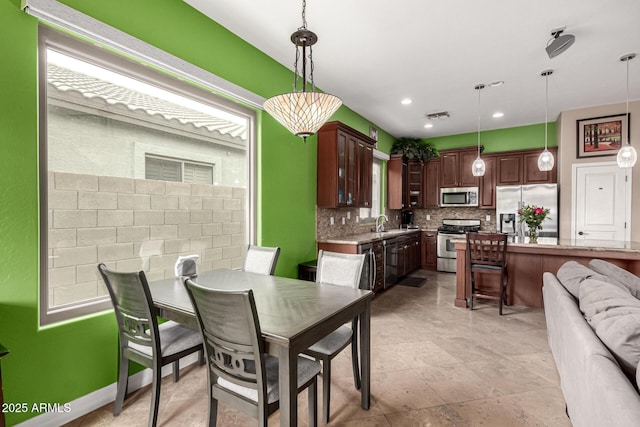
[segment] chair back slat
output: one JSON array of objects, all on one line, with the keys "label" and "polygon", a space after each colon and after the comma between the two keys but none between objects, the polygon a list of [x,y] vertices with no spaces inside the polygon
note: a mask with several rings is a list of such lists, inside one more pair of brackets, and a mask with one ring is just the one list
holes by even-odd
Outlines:
[{"label": "chair back slat", "polygon": [[258,393],[266,394],[266,379],[264,375],[264,346],[252,290],[240,291],[229,291],[210,289],[199,285],[188,278],[185,283],[194,307],[203,337],[209,368],[216,379],[210,383],[215,384],[219,377],[240,386],[258,390]]},{"label": "chair back slat", "polygon": [[121,341],[126,345],[130,342],[145,346],[154,347],[157,341],[158,333],[157,321],[153,307],[152,299],[144,272],[119,272],[108,269],[105,264],[98,264],[98,269],[108,290],[115,312],[118,324]]},{"label": "chair back slat", "polygon": [[470,265],[480,265],[501,267],[505,265],[506,261],[507,235],[500,233],[475,233],[469,232],[467,235],[467,249]]},{"label": "chair back slat", "polygon": [[280,249],[279,247],[266,247],[253,245],[249,245],[247,251],[244,262],[243,270],[249,272],[267,275],[273,275],[275,271],[276,266],[279,255]]},{"label": "chair back slat", "polygon": [[350,254],[338,253],[320,250],[318,256],[316,279],[317,284],[325,284],[349,287],[356,289],[359,288],[365,258],[366,254]]}]

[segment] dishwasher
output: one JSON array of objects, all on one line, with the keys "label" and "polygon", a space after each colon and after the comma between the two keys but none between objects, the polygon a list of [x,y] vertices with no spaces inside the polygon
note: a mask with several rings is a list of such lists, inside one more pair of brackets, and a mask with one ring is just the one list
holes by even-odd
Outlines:
[{"label": "dishwasher", "polygon": [[385,273],[384,288],[386,289],[392,286],[396,283],[398,271],[398,239],[396,238],[384,239],[384,253]]}]

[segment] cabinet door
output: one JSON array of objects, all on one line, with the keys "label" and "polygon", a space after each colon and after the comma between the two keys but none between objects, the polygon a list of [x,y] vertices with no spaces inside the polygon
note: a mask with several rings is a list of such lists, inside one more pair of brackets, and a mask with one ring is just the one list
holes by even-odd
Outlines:
[{"label": "cabinet door", "polygon": [[347,206],[347,201],[346,197],[347,193],[347,150],[348,138],[345,133],[338,131],[337,134],[337,144],[336,148],[337,152],[337,189],[338,193],[337,206]]},{"label": "cabinet door", "polygon": [[458,173],[458,153],[447,153],[441,155],[440,160],[440,167],[441,171],[440,178],[440,187],[455,187],[459,186]]},{"label": "cabinet door", "polygon": [[430,270],[437,270],[437,240],[436,233],[429,233],[426,238],[426,248],[422,250],[425,251],[427,260],[426,264],[426,268]]},{"label": "cabinet door", "polygon": [[372,177],[373,155],[373,147],[369,144],[362,141],[358,141],[358,159],[359,165],[358,169],[359,173],[358,204],[359,207],[370,208],[372,203]]},{"label": "cabinet door", "polygon": [[425,164],[425,168],[423,188],[425,201],[423,206],[426,208],[439,208],[440,188],[440,162],[432,160]]},{"label": "cabinet door", "polygon": [[350,135],[347,136],[346,175],[346,206],[352,206],[357,203],[358,173],[358,160],[357,156],[358,142],[356,138]]},{"label": "cabinet door", "polygon": [[480,191],[479,198],[479,208],[492,209],[496,207],[495,201],[496,191],[495,192],[496,184],[496,157],[486,157],[482,158],[485,161],[486,171],[484,176],[480,177],[479,190]]},{"label": "cabinet door", "polygon": [[423,171],[424,163],[418,160],[409,160],[407,163],[407,202],[407,208],[421,208],[424,206],[423,177]]},{"label": "cabinet door", "polygon": [[479,185],[479,181],[478,177],[474,176],[472,172],[472,166],[477,157],[477,151],[466,151],[458,153],[460,157],[459,162],[459,186],[464,187],[474,187]]},{"label": "cabinet door", "polygon": [[522,155],[518,154],[514,154],[512,155],[498,156],[498,168],[497,185],[517,185],[522,184]]},{"label": "cabinet door", "polygon": [[404,183],[405,179],[404,178],[405,166],[403,164],[405,161],[401,155],[391,155],[390,159],[387,163],[387,207],[390,209],[403,209],[403,198],[405,197],[403,193]]},{"label": "cabinet door", "polygon": [[[525,154],[523,158],[524,164],[523,184],[556,183],[557,170],[555,166],[551,171],[540,171],[537,164],[538,158],[542,150],[537,153],[531,153]],[[556,153],[551,152],[556,158]]]}]

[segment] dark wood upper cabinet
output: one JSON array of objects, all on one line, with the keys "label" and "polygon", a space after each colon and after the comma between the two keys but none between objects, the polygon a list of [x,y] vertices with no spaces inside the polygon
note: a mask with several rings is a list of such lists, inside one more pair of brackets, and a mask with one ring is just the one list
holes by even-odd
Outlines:
[{"label": "dark wood upper cabinet", "polygon": [[449,187],[474,187],[479,185],[478,177],[473,176],[472,171],[472,165],[477,156],[477,148],[465,148],[461,149],[443,150],[440,153],[440,187],[446,188]]},{"label": "dark wood upper cabinet", "polygon": [[459,186],[459,177],[458,173],[459,165],[459,159],[458,152],[454,152],[450,153],[441,153],[440,160],[440,187],[455,187]]},{"label": "dark wood upper cabinet", "polygon": [[371,201],[373,150],[376,144],[374,140],[342,123],[338,122],[328,122],[318,131],[317,168],[317,207],[370,207]]},{"label": "dark wood upper cabinet", "polygon": [[[537,161],[542,150],[538,149],[532,150],[523,150],[499,153],[495,154],[498,163],[497,167],[498,173],[496,181],[496,185],[515,185],[545,183],[553,183],[557,182],[557,170],[556,166],[552,171],[542,172],[538,170]],[[548,149],[557,159],[557,148],[553,147]]]},{"label": "dark wood upper cabinet", "polygon": [[407,159],[401,154],[392,154],[387,163],[387,207],[390,209],[402,209],[407,206],[407,189],[406,181],[407,165]]},{"label": "dark wood upper cabinet", "polygon": [[424,162],[413,159],[407,161],[407,208],[424,208]]},{"label": "dark wood upper cabinet", "polygon": [[440,159],[432,160],[425,163],[424,168],[424,185],[425,201],[424,208],[438,208],[440,199]]},{"label": "dark wood upper cabinet", "polygon": [[[523,154],[524,169],[523,178],[523,184],[553,183],[557,182],[557,169],[556,165],[551,171],[539,171],[537,162],[541,151],[540,151]],[[557,149],[556,147],[548,149],[553,155],[556,160],[557,165]]]},{"label": "dark wood upper cabinet", "polygon": [[479,208],[490,209],[494,209],[496,206],[496,191],[497,159],[492,156],[482,156],[486,166],[485,175],[479,178]]},{"label": "dark wood upper cabinet", "polygon": [[505,154],[497,157],[498,171],[496,182],[497,185],[517,185],[522,183],[522,156],[518,154]]}]

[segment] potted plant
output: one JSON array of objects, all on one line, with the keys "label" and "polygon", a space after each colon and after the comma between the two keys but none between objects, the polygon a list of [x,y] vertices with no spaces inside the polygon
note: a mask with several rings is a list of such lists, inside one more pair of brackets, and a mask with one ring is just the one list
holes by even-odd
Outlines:
[{"label": "potted plant", "polygon": [[417,159],[424,162],[439,155],[432,143],[426,142],[418,138],[402,137],[395,141],[390,152],[392,154],[402,154],[409,159]]}]

